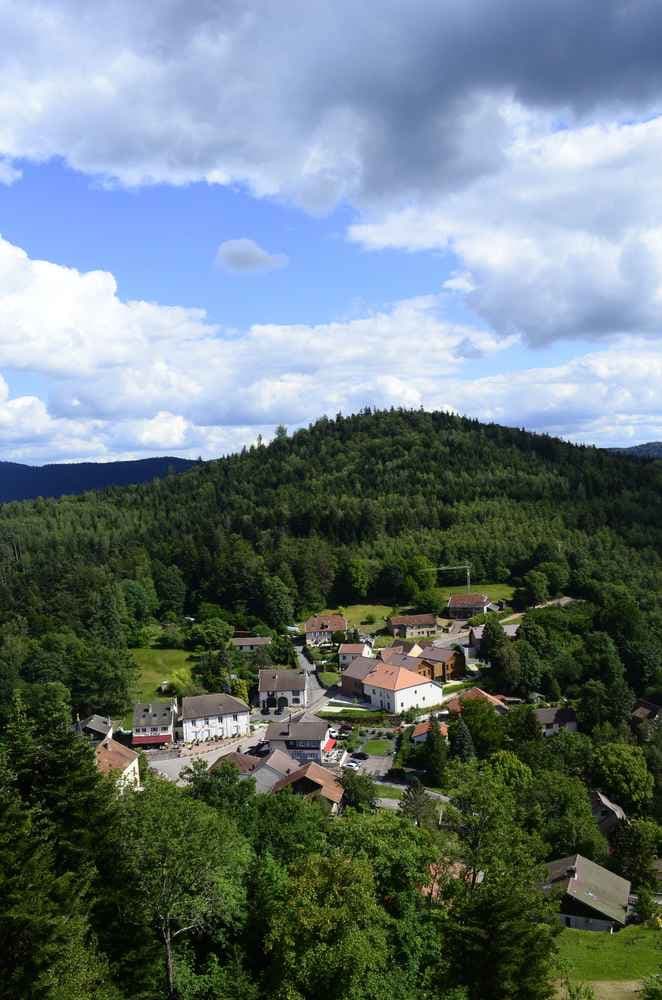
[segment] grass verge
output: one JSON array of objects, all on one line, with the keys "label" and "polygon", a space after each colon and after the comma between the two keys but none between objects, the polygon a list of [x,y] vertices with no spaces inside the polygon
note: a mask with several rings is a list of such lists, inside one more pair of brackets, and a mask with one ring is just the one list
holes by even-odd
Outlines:
[{"label": "grass verge", "polygon": [[590,932],[564,928],[559,939],[560,958],[567,964],[571,978],[586,981],[602,981],[637,980],[657,971],[662,963],[662,936],[659,930],[632,926],[612,935],[605,932]]}]

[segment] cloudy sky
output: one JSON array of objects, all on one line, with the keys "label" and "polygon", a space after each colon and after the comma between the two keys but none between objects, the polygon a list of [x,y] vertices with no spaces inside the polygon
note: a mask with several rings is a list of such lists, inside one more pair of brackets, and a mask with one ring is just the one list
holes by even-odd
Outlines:
[{"label": "cloudy sky", "polygon": [[212,457],[269,434],[279,422],[293,428],[319,416],[371,405],[441,408],[606,446],[662,439],[662,88],[662,4],[653,0],[339,0],[105,0],[0,0],[0,458],[34,463],[166,454]]}]

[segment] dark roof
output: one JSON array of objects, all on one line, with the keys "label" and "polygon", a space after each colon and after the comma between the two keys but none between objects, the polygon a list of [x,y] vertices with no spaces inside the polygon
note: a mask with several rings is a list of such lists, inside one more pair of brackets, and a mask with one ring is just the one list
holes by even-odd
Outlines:
[{"label": "dark roof", "polygon": [[107,736],[103,741],[98,744],[95,751],[96,765],[100,773],[106,774],[117,770],[124,772],[138,757],[136,752]]},{"label": "dark roof", "polygon": [[614,874],[603,867],[578,854],[547,863],[548,879],[545,889],[557,888],[577,901],[619,924],[625,924],[628,908],[628,899],[630,892],[630,882]]},{"label": "dark roof", "polygon": [[571,706],[560,707],[544,708],[535,710],[535,716],[539,724],[544,725],[548,725],[552,724],[563,725],[577,721],[577,717],[575,711]]},{"label": "dark roof", "polygon": [[654,719],[662,713],[662,708],[653,702],[643,699],[638,699],[632,712],[632,718],[638,722]]},{"label": "dark roof", "polygon": [[442,662],[447,663],[451,661],[457,654],[455,649],[447,647],[426,646],[417,659],[423,659],[432,662]]},{"label": "dark roof", "polygon": [[470,594],[458,594],[449,596],[448,606],[453,607],[471,607],[484,606],[490,603],[488,595],[472,593]]},{"label": "dark roof", "polygon": [[231,645],[240,648],[244,646],[266,646],[270,645],[272,641],[271,637],[259,636],[237,636],[230,639]]},{"label": "dark roof", "polygon": [[152,726],[170,726],[173,720],[173,713],[172,701],[156,700],[149,703],[138,703],[134,704],[133,713],[133,728],[142,728]]},{"label": "dark roof", "polygon": [[392,626],[397,626],[401,625],[408,626],[427,626],[436,627],[437,623],[436,615],[432,613],[424,613],[426,614],[404,615],[391,616],[388,620]]},{"label": "dark roof", "polygon": [[375,658],[360,656],[352,660],[350,664],[343,673],[343,676],[349,677],[358,680],[364,680],[367,675],[374,669],[376,663]]},{"label": "dark roof", "polygon": [[239,699],[224,693],[215,693],[199,696],[186,697],[182,699],[182,706],[181,719],[185,720],[249,712],[249,706]]},{"label": "dark roof", "polygon": [[279,669],[270,669],[261,669],[259,672],[259,692],[272,691],[284,691],[305,690],[305,675],[295,670]]},{"label": "dark roof", "polygon": [[102,717],[96,714],[93,714],[88,717],[75,723],[74,728],[77,733],[81,733],[87,729],[103,737],[111,730],[112,726],[110,719]]},{"label": "dark roof", "polygon": [[328,721],[312,718],[292,720],[287,719],[270,723],[267,728],[264,740],[269,742],[276,741],[300,740],[321,741],[326,738],[329,727]]},{"label": "dark roof", "polygon": [[332,802],[339,803],[343,797],[344,791],[343,787],[333,774],[314,762],[308,762],[274,784],[272,791],[276,793],[289,786],[302,782],[310,784],[310,790],[305,794],[318,794]]}]

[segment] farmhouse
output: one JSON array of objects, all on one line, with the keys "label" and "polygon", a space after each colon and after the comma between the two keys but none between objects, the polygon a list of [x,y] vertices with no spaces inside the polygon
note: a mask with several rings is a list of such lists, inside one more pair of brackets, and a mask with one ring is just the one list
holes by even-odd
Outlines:
[{"label": "farmhouse", "polygon": [[248,735],[250,731],[250,707],[239,699],[224,693],[206,695],[183,698],[181,716],[184,738],[187,742],[196,740],[219,739]]},{"label": "farmhouse", "polygon": [[73,727],[76,734],[84,737],[91,743],[95,745],[107,737],[112,737],[113,733],[113,727],[110,719],[94,714],[82,720],[78,719]]},{"label": "farmhouse", "polygon": [[108,736],[95,747],[95,759],[97,770],[103,774],[112,774],[115,778],[117,788],[121,791],[131,788],[140,788],[140,777],[138,759],[139,754]]},{"label": "farmhouse", "polygon": [[555,891],[561,896],[560,919],[565,926],[583,930],[610,931],[624,926],[628,915],[628,903],[630,892],[630,882],[610,872],[601,866],[578,854],[550,862],[547,866],[548,878],[544,886],[545,892]]},{"label": "farmhouse", "polygon": [[342,693],[350,697],[364,698],[364,681],[367,676],[375,667],[376,660],[372,658],[361,656],[354,659],[341,675],[341,689]]},{"label": "farmhouse", "polygon": [[358,657],[370,657],[372,654],[371,647],[364,643],[344,643],[339,646],[338,652],[340,669],[343,670],[350,665],[353,660]]},{"label": "farmhouse", "polygon": [[302,763],[313,761],[321,764],[323,749],[328,739],[329,726],[326,721],[316,718],[300,718],[294,721],[289,717],[285,720],[271,723],[267,728],[264,740],[269,743],[271,750],[279,750]]},{"label": "farmhouse", "polygon": [[241,652],[248,653],[253,653],[259,649],[263,649],[269,647],[272,641],[271,637],[267,636],[236,636],[230,639],[230,644]]},{"label": "farmhouse", "polygon": [[490,600],[488,596],[483,594],[469,593],[465,594],[450,595],[447,607],[447,614],[449,618],[460,619],[468,619],[478,614],[486,613],[490,608]]},{"label": "farmhouse", "polygon": [[132,741],[133,746],[161,745],[173,742],[177,710],[177,704],[175,699],[169,700],[157,700],[147,703],[138,703],[134,705]]},{"label": "farmhouse", "polygon": [[440,703],[442,696],[442,689],[436,684],[428,681],[414,672],[404,667],[377,662],[373,669],[365,678],[363,682],[364,693],[375,708],[380,708],[392,713],[399,713],[414,708],[426,708]]},{"label": "farmhouse", "polygon": [[282,709],[288,706],[306,707],[307,703],[306,674],[293,670],[263,669],[259,671],[258,694],[261,709],[277,708]]},{"label": "farmhouse", "polygon": [[555,708],[542,708],[535,711],[535,717],[542,729],[543,735],[547,736],[556,734],[562,729],[572,732],[577,732],[577,717],[573,708],[569,707],[559,707]]},{"label": "farmhouse", "polygon": [[392,616],[387,621],[388,628],[392,635],[404,638],[410,638],[430,636],[435,635],[438,628],[436,614],[425,614]]},{"label": "farmhouse", "polygon": [[272,790],[276,793],[286,788],[291,788],[294,794],[324,800],[330,807],[331,814],[337,814],[344,793],[342,786],[332,773],[326,770],[314,762],[309,762],[276,783]]},{"label": "farmhouse", "polygon": [[347,622],[345,618],[338,614],[331,614],[327,615],[318,615],[310,617],[304,624],[304,629],[307,645],[312,646],[326,644],[331,644],[334,632],[340,632],[344,634],[347,630]]}]

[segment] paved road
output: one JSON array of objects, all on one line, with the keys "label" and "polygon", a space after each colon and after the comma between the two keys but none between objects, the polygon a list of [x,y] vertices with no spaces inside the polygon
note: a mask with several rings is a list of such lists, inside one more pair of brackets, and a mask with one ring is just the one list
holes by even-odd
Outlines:
[{"label": "paved road", "polygon": [[238,750],[244,751],[256,745],[264,736],[264,723],[254,733],[231,741],[219,748],[191,756],[179,757],[172,757],[165,759],[151,759],[149,763],[151,768],[169,780],[180,784],[184,784],[180,777],[181,771],[187,767],[196,759],[202,759],[210,766],[221,757],[231,752]]},{"label": "paved road", "polygon": [[322,708],[327,702],[326,691],[320,684],[314,667],[298,649],[296,653],[298,661],[299,668],[304,671],[306,678],[307,702],[306,713],[314,713],[316,709]]}]

